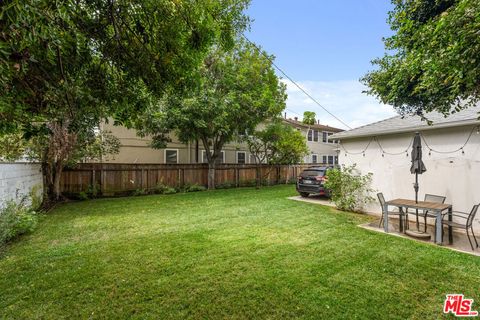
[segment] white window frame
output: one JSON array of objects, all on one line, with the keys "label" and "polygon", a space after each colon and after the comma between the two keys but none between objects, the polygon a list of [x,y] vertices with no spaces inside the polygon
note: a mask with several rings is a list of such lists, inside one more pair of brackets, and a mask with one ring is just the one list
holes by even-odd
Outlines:
[{"label": "white window frame", "polygon": [[236,163],[239,164],[238,154],[241,153],[245,154],[244,155],[244,163],[242,164],[246,164],[248,163],[247,152],[245,151],[236,151]]},{"label": "white window frame", "polygon": [[[312,142],[313,140],[313,131],[312,129],[308,129],[307,134],[307,141]],[[310,134],[311,132],[311,136]]]},{"label": "white window frame", "polygon": [[[316,163],[314,164],[318,163],[318,154],[311,154],[311,163]],[[315,162],[313,159],[315,156]]]},{"label": "white window frame", "polygon": [[176,153],[176,162],[174,163],[178,164],[179,162],[179,149],[167,148],[168,149],[164,149],[164,160],[165,164],[170,164],[168,163],[167,162],[167,157],[166,155],[167,151],[175,151]]},{"label": "white window frame", "polygon": [[[206,150],[202,150],[202,163],[208,163],[207,159],[206,158]],[[223,149],[222,151],[220,151],[221,156],[222,154],[222,163],[220,164],[225,164],[225,152]]]}]

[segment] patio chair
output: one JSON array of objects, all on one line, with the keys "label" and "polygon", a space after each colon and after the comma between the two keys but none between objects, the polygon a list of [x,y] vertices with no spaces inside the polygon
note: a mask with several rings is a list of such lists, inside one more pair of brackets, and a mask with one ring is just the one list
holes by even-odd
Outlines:
[{"label": "patio chair", "polygon": [[[477,213],[478,208],[480,204],[474,205],[469,214],[468,213],[456,211],[453,211],[452,215],[454,218],[461,219],[460,222],[444,220],[446,216],[448,219],[448,214],[444,214],[442,220],[442,226],[448,226],[454,228],[465,229],[469,242],[471,246],[472,250],[475,250],[472,242],[470,238],[469,229],[471,232],[477,248],[479,247],[478,243],[475,236],[473,229],[473,221]],[[443,232],[442,235],[443,237]],[[443,238],[442,241],[443,243]]]},{"label": "patio chair", "polygon": [[[383,193],[377,193],[377,196],[379,200],[382,209],[382,213],[381,218],[379,223],[379,227],[382,227],[383,219],[384,221],[384,216],[385,212],[384,211],[385,199],[383,195]],[[404,231],[403,230],[402,223],[403,225],[402,220],[405,215],[404,212],[400,211],[399,212],[393,211],[389,211],[387,212],[388,216],[397,216],[399,217],[400,225],[400,232]]]},{"label": "patio chair", "polygon": [[[435,195],[429,194],[425,194],[424,202],[444,203],[447,197]],[[436,214],[432,214],[427,210],[422,210],[422,212],[419,212],[419,216],[423,216],[424,220],[424,232],[428,231],[427,230],[427,218],[436,218]]]}]

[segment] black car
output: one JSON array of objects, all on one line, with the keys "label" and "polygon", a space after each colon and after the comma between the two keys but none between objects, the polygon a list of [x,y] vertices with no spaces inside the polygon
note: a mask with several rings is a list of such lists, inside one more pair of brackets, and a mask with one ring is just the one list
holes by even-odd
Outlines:
[{"label": "black car", "polygon": [[303,171],[298,178],[296,188],[299,193],[302,197],[307,197],[311,194],[315,194],[322,195],[329,197],[329,191],[324,187],[324,183],[326,180],[326,174],[328,170],[332,169],[332,167],[311,167]]}]

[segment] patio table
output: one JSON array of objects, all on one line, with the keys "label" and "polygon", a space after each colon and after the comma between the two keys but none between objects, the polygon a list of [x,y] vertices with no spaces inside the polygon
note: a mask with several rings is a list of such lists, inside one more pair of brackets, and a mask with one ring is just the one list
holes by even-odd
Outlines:
[{"label": "patio table", "polygon": [[[411,209],[427,210],[432,213],[436,214],[436,228],[435,232],[436,238],[436,244],[442,245],[442,235],[443,231],[442,222],[442,213],[448,209],[448,220],[452,222],[452,204],[447,204],[421,201],[416,202],[415,200],[405,199],[400,198],[385,202],[384,212],[387,213],[388,211],[388,207],[391,206],[397,207],[401,210],[406,209],[406,210]],[[388,232],[388,214],[384,214],[384,229],[387,234]],[[452,229],[449,225],[448,231],[449,235],[449,244],[453,243]]]}]

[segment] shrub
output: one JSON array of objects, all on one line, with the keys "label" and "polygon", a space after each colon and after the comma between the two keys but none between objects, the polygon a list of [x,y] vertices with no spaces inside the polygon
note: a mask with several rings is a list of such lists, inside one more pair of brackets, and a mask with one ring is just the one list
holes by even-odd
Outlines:
[{"label": "shrub", "polygon": [[148,190],[143,188],[139,189],[135,189],[137,190],[133,191],[132,195],[135,196],[147,195],[148,194]]},{"label": "shrub", "polygon": [[172,194],[177,192],[178,191],[174,188],[168,186],[160,182],[153,188],[153,193],[158,194]]},{"label": "shrub", "polygon": [[8,200],[0,210],[0,246],[20,235],[33,231],[37,224],[37,213],[25,204],[25,198],[19,203],[17,203],[13,200]]},{"label": "shrub", "polygon": [[175,188],[166,186],[167,187],[163,190],[163,194],[173,194],[177,193],[177,190]]},{"label": "shrub", "polygon": [[187,192],[192,192],[205,191],[207,188],[204,186],[196,184],[191,184],[193,185],[187,185],[184,187],[184,191]]},{"label": "shrub", "polygon": [[374,199],[370,194],[374,191],[370,187],[372,176],[372,172],[362,176],[356,169],[356,165],[355,164],[351,166],[342,165],[342,167],[327,171],[327,181],[325,182],[325,186],[330,192],[332,200],[339,209],[347,211],[362,212],[366,204],[374,200]]}]

